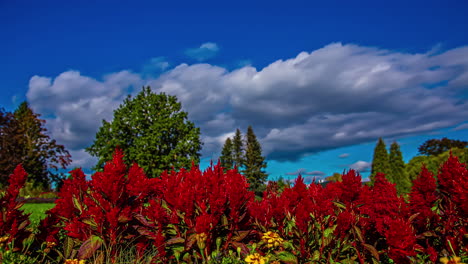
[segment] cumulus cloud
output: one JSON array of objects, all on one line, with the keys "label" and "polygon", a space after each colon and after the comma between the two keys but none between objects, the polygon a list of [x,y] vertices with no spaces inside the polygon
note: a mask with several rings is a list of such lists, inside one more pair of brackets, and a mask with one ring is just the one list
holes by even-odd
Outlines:
[{"label": "cumulus cloud", "polygon": [[[68,71],[54,77],[35,76],[31,78],[27,97],[34,109],[48,118],[49,129],[54,137],[68,147],[77,151],[91,144],[102,119],[111,120],[113,111],[123,100],[128,93],[135,93],[144,85],[150,85],[155,92],[164,92],[177,96],[192,121],[202,129],[203,156],[208,157],[219,154],[224,140],[238,128],[245,131],[248,125],[252,125],[266,155],[269,159],[295,161],[306,155],[330,149],[367,142],[374,142],[378,137],[395,138],[423,133],[462,124],[468,115],[468,102],[459,98],[466,98],[468,67],[468,46],[437,53],[411,54],[355,45],[335,43],[310,52],[302,52],[293,58],[275,61],[263,68],[258,69],[248,65],[231,71],[225,68],[208,64],[181,64],[164,72],[156,77],[145,77],[141,74],[123,71],[107,75],[100,79],[84,76],[76,71]],[[199,49],[217,51],[217,45],[204,43]]]},{"label": "cumulus cloud", "polygon": [[358,161],[354,163],[349,165],[349,168],[354,170],[358,172],[366,172],[370,171],[372,164],[372,163],[364,161]]},{"label": "cumulus cloud", "polygon": [[350,154],[348,153],[345,153],[341,154],[337,157],[342,158],[346,158],[350,156]]},{"label": "cumulus cloud", "polygon": [[219,48],[217,44],[212,42],[207,42],[202,44],[201,43],[200,47],[187,49],[185,52],[186,55],[198,61],[204,61],[214,57],[219,52]]}]

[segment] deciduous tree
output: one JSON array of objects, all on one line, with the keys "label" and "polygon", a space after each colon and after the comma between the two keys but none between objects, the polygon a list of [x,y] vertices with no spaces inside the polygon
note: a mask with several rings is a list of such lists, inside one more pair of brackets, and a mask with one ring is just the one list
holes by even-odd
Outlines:
[{"label": "deciduous tree", "polygon": [[114,113],[114,119],[110,122],[104,120],[97,134],[93,144],[85,150],[91,154],[99,158],[96,169],[101,169],[105,162],[111,159],[116,147],[120,147],[125,153],[125,159],[127,163],[137,162],[150,177],[158,177],[163,171],[190,167],[193,162],[198,164],[202,144],[200,140],[200,129],[195,127],[194,123],[188,120],[188,113],[181,110],[181,105],[175,96],[170,96],[163,93],[157,94],[152,92],[150,87],[144,87],[136,97],[129,96]]},{"label": "deciduous tree", "polygon": [[46,188],[50,187],[51,183],[59,184],[65,175],[59,169],[65,169],[71,162],[71,156],[64,146],[59,144],[47,134],[47,130],[45,127],[45,120],[40,119],[40,115],[34,112],[29,106],[27,102],[23,102],[13,113],[5,113],[1,114],[0,129],[1,143],[2,145],[0,157],[1,170],[4,175],[9,175],[15,166],[21,163],[29,175],[27,179],[37,185],[41,185]]},{"label": "deciduous tree", "polygon": [[428,140],[421,145],[418,149],[420,154],[425,155],[438,155],[449,150],[453,148],[458,148],[462,149],[468,146],[468,142],[459,140],[457,140],[449,139],[445,137],[441,139],[432,139]]}]

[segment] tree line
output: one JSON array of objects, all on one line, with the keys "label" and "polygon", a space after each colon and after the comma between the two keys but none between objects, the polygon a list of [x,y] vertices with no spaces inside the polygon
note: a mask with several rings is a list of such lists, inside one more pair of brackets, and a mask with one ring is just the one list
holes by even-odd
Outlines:
[{"label": "tree line", "polygon": [[262,157],[262,148],[253,130],[252,126],[248,126],[246,135],[244,140],[240,129],[236,129],[235,134],[232,139],[228,137],[225,142],[222,149],[220,159],[221,165],[227,170],[237,168],[245,176],[249,183],[250,189],[260,196],[265,189],[265,185],[268,175],[264,170],[267,166],[264,155]]},{"label": "tree line", "polygon": [[[149,177],[158,177],[165,171],[188,169],[193,165],[198,165],[200,160],[202,144],[200,137],[200,129],[188,119],[188,113],[182,110],[181,104],[175,96],[171,96],[164,93],[154,93],[150,87],[145,87],[134,97],[129,95],[114,112],[112,121],[103,120],[92,144],[85,149],[89,154],[99,159],[93,170],[102,171],[106,162],[112,159],[112,155],[117,148],[121,149],[125,154],[125,161],[129,166],[136,162],[142,168]],[[71,162],[71,156],[64,146],[59,144],[49,136],[45,125],[46,121],[33,111],[27,102],[23,102],[13,113],[0,108],[0,186],[7,183],[8,176],[18,164],[22,163],[29,176],[30,181],[49,190],[52,186],[59,187],[66,176],[61,169],[65,169]],[[226,140],[220,160],[223,166],[227,169],[237,168],[244,173],[252,189],[259,193],[263,190],[267,175],[264,170],[266,166],[265,158],[261,153],[261,147],[251,126],[248,126],[245,140],[238,128],[231,144],[230,139]]]},{"label": "tree line", "polygon": [[370,178],[370,185],[374,183],[376,174],[380,172],[385,174],[387,179],[392,183],[394,183],[399,194],[409,193],[411,191],[412,183],[419,174],[421,167],[424,166],[430,171],[437,175],[439,167],[448,159],[450,152],[459,158],[461,162],[467,164],[468,160],[468,142],[446,138],[438,139],[430,139],[423,143],[418,149],[420,155],[413,157],[406,165],[397,142],[393,142],[390,147],[390,151],[388,153],[383,138],[379,138],[375,148],[372,162],[372,166]]}]

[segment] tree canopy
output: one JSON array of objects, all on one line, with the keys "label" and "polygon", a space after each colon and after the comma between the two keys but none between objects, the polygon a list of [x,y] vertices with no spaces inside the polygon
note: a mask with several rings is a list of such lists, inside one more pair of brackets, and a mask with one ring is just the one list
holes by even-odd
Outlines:
[{"label": "tree canopy", "polygon": [[190,167],[192,162],[199,163],[201,146],[200,129],[195,127],[194,123],[188,120],[188,112],[182,111],[181,105],[175,96],[170,96],[163,93],[157,94],[152,92],[150,87],[143,87],[142,91],[133,98],[129,95],[114,113],[114,119],[110,122],[103,120],[102,125],[97,133],[93,144],[85,150],[99,159],[95,169],[100,170],[105,162],[111,159],[115,148],[119,147],[124,151],[126,163],[137,162],[150,177],[158,177],[163,171]]},{"label": "tree canopy", "polygon": [[0,111],[0,172],[3,177],[7,177],[20,162],[28,174],[28,179],[36,184],[40,184],[44,187],[50,187],[51,182],[59,185],[64,176],[59,169],[65,169],[71,162],[71,156],[64,146],[59,144],[47,134],[47,130],[45,127],[45,120],[39,119],[40,115],[34,112],[29,106],[27,102],[24,102],[12,113]]},{"label": "tree canopy", "polygon": [[406,166],[406,170],[409,178],[411,181],[415,180],[418,176],[421,169],[423,165],[431,172],[436,175],[437,175],[439,169],[442,164],[447,161],[450,155],[451,151],[452,155],[458,157],[460,162],[466,165],[468,164],[468,148],[462,148],[464,149],[457,148],[453,148],[442,153],[438,155],[434,155],[428,156],[424,155],[416,156],[411,159]]},{"label": "tree canopy", "polygon": [[424,142],[418,149],[420,154],[425,155],[438,155],[449,150],[453,148],[458,148],[462,149],[468,146],[468,142],[459,140],[457,140],[449,139],[445,137],[441,139],[431,139]]}]

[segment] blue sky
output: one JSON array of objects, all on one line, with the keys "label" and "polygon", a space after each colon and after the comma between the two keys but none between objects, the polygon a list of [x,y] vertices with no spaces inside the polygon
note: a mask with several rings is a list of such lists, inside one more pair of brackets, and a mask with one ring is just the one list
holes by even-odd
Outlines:
[{"label": "blue sky", "polygon": [[304,1],[237,1],[230,4],[220,1],[175,1],[168,3],[157,1],[0,1],[0,106],[12,111],[22,100],[28,100],[35,111],[45,116],[50,134],[71,151],[74,161],[72,165],[89,169],[96,161],[82,150],[90,145],[102,119],[111,119],[113,110],[121,103],[126,95],[138,93],[143,85],[151,85],[155,92],[164,92],[177,95],[190,117],[201,129],[204,143],[202,168],[218,156],[222,142],[238,127],[245,132],[247,125],[253,126],[268,158],[268,169],[271,177],[295,177],[294,173],[325,176],[351,168],[360,169],[365,176],[377,138],[382,136],[389,145],[393,140],[399,141],[406,161],[417,154],[417,147],[428,139],[446,137],[467,140],[468,42],[468,3],[464,1]]}]

